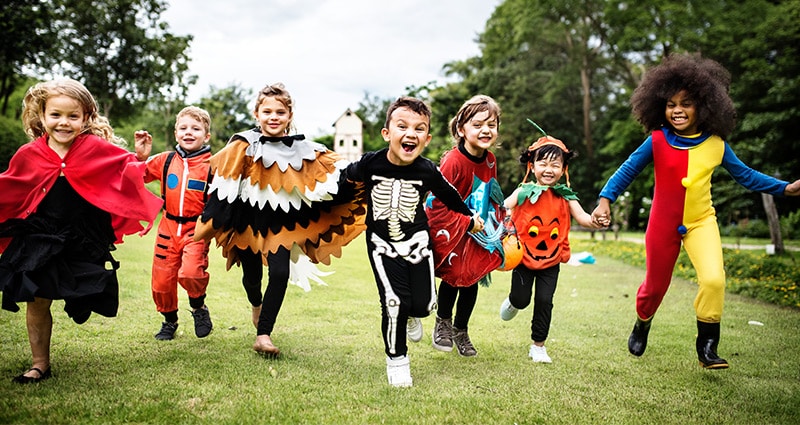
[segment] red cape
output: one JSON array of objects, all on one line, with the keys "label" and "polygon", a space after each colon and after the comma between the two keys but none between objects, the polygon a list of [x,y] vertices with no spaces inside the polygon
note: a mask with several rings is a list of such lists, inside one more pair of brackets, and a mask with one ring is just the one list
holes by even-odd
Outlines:
[{"label": "red cape", "polygon": [[[35,211],[40,203],[62,172],[77,193],[93,205],[111,214],[113,227],[119,244],[124,235],[136,233],[144,234],[150,229],[161,208],[163,200],[146,189],[143,179],[146,164],[136,159],[135,155],[99,137],[92,135],[78,135],[63,160],[47,144],[47,134],[19,148],[11,160],[8,168],[0,177],[0,222],[16,218],[25,218]],[[0,253],[7,246],[9,239],[4,237],[0,242]],[[146,222],[146,228],[141,222]]]}]

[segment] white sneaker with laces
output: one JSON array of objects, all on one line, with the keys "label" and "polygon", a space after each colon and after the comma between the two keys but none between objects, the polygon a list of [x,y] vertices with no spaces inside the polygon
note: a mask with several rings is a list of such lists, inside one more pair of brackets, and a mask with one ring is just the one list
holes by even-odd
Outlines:
[{"label": "white sneaker with laces", "polygon": [[538,346],[533,343],[530,347],[529,356],[535,363],[552,363],[552,359],[548,356],[546,348],[543,346]]},{"label": "white sneaker with laces", "polygon": [[409,317],[407,324],[407,335],[409,340],[413,342],[417,342],[421,341],[423,335],[423,331],[422,324],[419,318]]},{"label": "white sneaker with laces", "polygon": [[399,358],[393,359],[390,357],[386,357],[388,383],[395,387],[410,387],[414,384],[410,372],[410,360],[408,356],[404,356]]},{"label": "white sneaker with laces", "polygon": [[508,321],[514,318],[519,310],[511,305],[510,301],[507,297],[501,305],[500,310],[500,316],[503,321]]}]

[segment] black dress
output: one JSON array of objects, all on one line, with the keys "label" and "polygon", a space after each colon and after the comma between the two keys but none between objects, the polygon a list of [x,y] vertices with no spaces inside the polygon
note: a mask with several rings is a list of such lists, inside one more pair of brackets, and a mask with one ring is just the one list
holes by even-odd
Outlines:
[{"label": "black dress", "polygon": [[93,312],[109,317],[115,316],[118,308],[118,284],[116,273],[119,265],[110,254],[115,238],[110,215],[84,200],[70,185],[64,176],[60,176],[38,207],[36,212],[25,219],[13,219],[0,224],[0,236],[13,238],[0,258],[0,289],[3,293],[2,308],[14,312],[20,310],[16,303],[33,301],[35,297],[66,300],[64,309],[76,323],[84,323]]}]

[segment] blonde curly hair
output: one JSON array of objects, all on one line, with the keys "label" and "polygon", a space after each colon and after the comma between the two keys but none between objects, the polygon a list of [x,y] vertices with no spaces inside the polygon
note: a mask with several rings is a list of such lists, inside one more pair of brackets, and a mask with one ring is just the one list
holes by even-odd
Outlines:
[{"label": "blonde curly hair", "polygon": [[116,136],[107,118],[99,114],[97,104],[93,96],[84,85],[74,79],[64,78],[39,83],[29,88],[23,100],[22,121],[26,135],[32,140],[36,139],[47,133],[42,120],[47,100],[52,97],[62,95],[67,96],[77,101],[81,106],[86,117],[83,133],[93,134],[119,146],[125,146],[126,142],[123,138]]}]

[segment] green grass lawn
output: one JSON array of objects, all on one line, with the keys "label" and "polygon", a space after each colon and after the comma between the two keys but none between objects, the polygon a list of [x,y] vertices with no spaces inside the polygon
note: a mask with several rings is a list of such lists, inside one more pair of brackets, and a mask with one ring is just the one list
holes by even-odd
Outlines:
[{"label": "green grass lawn", "polygon": [[379,301],[361,236],[328,269],[336,272],[325,278],[329,286],[315,286],[309,293],[291,285],[272,338],[282,351],[280,359],[265,359],[251,350],[255,335],[238,268],[226,271],[218,249],[212,249],[208,303],[215,328],[209,338],[196,339],[185,293],[180,289],[180,327],[175,341],[155,341],[161,320],[149,295],[153,232],[143,238],[129,236],[114,255],[120,260],[121,307],[117,318],[92,317],[85,325],[75,325],[62,310],[63,302],[53,302],[52,366],[55,378],[26,387],[11,383],[11,378],[31,365],[23,311],[15,313],[0,310],[0,423],[17,424],[269,424],[573,424],[596,423],[629,424],[796,424],[800,415],[800,312],[727,294],[719,353],[732,364],[729,370],[707,371],[698,366],[695,351],[694,284],[676,279],[654,320],[647,352],[640,359],[627,354],[626,341],[635,318],[634,297],[644,271],[601,256],[594,265],[562,266],[548,347],[553,364],[534,364],[528,358],[531,306],[509,322],[500,321],[497,311],[509,288],[510,272],[494,273],[492,287],[481,288],[469,332],[479,353],[474,359],[434,350],[429,343],[434,317],[424,318],[425,335],[419,344],[409,344],[414,387],[399,389],[387,385],[381,336]]}]

